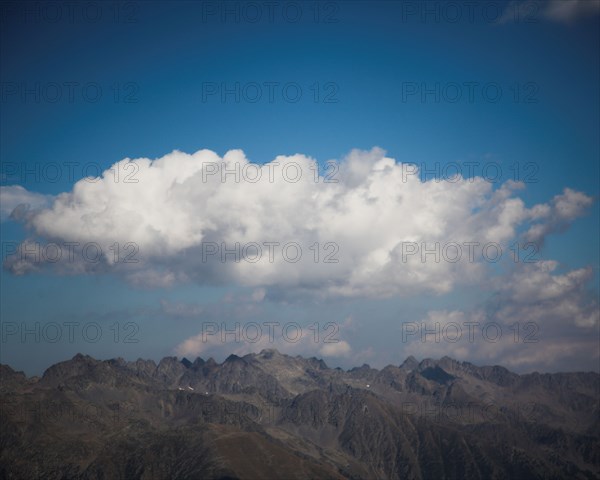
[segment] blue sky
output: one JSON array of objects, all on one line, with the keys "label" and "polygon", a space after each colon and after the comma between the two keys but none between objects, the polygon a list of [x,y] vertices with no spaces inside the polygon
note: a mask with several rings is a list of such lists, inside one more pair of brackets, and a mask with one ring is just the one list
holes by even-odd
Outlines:
[{"label": "blue sky", "polygon": [[[99,357],[158,358],[166,355],[211,356],[218,358],[264,345],[197,339],[207,322],[297,322],[301,325],[337,323],[340,349],[318,342],[279,342],[276,347],[295,353],[323,356],[332,365],[400,363],[409,353],[419,357],[448,355],[480,363],[503,363],[519,371],[598,369],[598,351],[588,342],[598,337],[599,195],[599,11],[595,2],[566,2],[573,6],[561,7],[555,2],[484,2],[469,13],[467,2],[454,2],[462,16],[458,21],[446,2],[403,2],[275,2],[272,19],[262,2],[127,2],[89,12],[80,4],[49,2],[46,11],[9,1],[2,10],[1,57],[2,104],[0,134],[3,198],[1,231],[4,265],[1,275],[2,361],[33,374],[80,351]],[[527,207],[547,205],[544,235],[536,238],[540,259],[557,262],[549,271],[520,263],[488,264],[482,277],[469,283],[453,280],[447,290],[435,287],[435,275],[413,292],[391,273],[362,278],[357,257],[346,256],[340,239],[342,273],[283,269],[282,278],[249,280],[220,263],[196,276],[179,252],[145,257],[138,278],[147,277],[156,265],[171,265],[177,281],[159,286],[141,283],[115,269],[65,274],[57,265],[19,272],[6,261],[7,253],[25,239],[62,243],[76,239],[81,227],[63,220],[53,201],[87,174],[96,175],[123,159],[160,158],[175,150],[191,154],[205,148],[222,157],[231,149],[242,149],[248,161],[263,166],[279,155],[305,155],[324,165],[331,158],[350,166],[347,154],[358,148],[358,163],[373,166],[372,148],[383,148],[386,157],[432,170],[473,161],[475,177],[484,175],[484,167],[503,170],[492,191],[514,178],[516,165],[525,185],[513,195]],[[438,317],[469,319],[486,310],[491,320],[509,326],[508,314],[522,322],[543,322],[544,312],[563,308],[565,313],[540,325],[540,344],[499,347],[486,341],[458,346],[447,341],[402,342],[402,325]],[[234,216],[236,191],[230,191],[213,207],[224,212],[208,212],[208,202],[196,206],[196,216],[242,222],[248,215]],[[293,217],[304,192],[280,189],[265,202],[285,218]],[[102,324],[102,338],[95,343],[76,332],[73,343],[66,339],[65,321]],[[21,334],[21,329],[34,327],[56,321],[65,331],[56,343]],[[406,197],[397,222],[430,220],[421,200]],[[338,228],[335,215],[314,227],[321,233],[360,229],[361,217]],[[497,240],[509,246],[536,221],[525,220],[514,220],[517,232]],[[138,343],[115,342],[113,324],[127,325]],[[464,216],[473,238],[493,225]],[[119,203],[108,189],[92,192],[118,213]],[[27,215],[7,217],[23,199],[32,206]],[[554,297],[528,287],[550,284],[561,290]],[[453,184],[440,180],[441,199],[453,198]],[[88,196],[78,218],[97,215]],[[456,200],[465,213],[483,193],[474,192],[474,201]],[[401,239],[393,232],[385,245],[412,238],[409,229]],[[257,222],[267,222],[269,209],[254,212]],[[328,281],[337,282],[352,293],[330,290]],[[152,208],[142,196],[138,195],[140,213]],[[139,185],[160,195],[161,183]],[[446,226],[447,242],[462,229]],[[299,213],[294,232],[305,235]],[[61,167],[58,176],[46,167],[54,162]],[[138,236],[113,238],[122,245]],[[418,186],[409,195],[424,195],[427,190]],[[150,225],[162,233],[170,223]],[[344,233],[345,242],[362,240]],[[565,195],[565,187],[584,196]],[[358,281],[344,286],[345,275]]]}]

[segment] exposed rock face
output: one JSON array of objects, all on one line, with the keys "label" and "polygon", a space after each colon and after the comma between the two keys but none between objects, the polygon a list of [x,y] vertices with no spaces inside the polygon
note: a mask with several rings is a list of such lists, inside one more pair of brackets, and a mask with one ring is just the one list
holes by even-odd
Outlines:
[{"label": "exposed rock face", "polygon": [[286,356],[272,349],[240,357],[232,354],[225,362],[164,358],[157,364],[152,361],[96,360],[83,354],[49,367],[41,378],[31,378],[0,364],[0,423],[0,478],[89,479],[125,478],[156,479],[189,478],[207,479],[304,478],[434,479],[541,478],[590,479],[600,477],[600,375],[593,373],[571,373],[518,375],[498,366],[480,367],[450,359],[416,361],[412,356],[399,366],[390,365],[379,371],[366,365],[346,371],[328,368],[321,359]]}]

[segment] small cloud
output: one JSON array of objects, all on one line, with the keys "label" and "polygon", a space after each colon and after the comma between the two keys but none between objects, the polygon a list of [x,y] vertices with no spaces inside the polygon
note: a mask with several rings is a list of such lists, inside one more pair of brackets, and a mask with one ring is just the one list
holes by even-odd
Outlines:
[{"label": "small cloud", "polygon": [[208,336],[201,333],[185,340],[176,347],[175,350],[176,354],[181,357],[195,357],[199,356],[207,350],[221,344],[220,336]]},{"label": "small cloud", "polygon": [[574,220],[584,215],[593,202],[593,198],[582,193],[565,187],[563,194],[555,196],[549,204],[542,204],[532,207],[529,211],[530,217],[534,220],[540,220],[540,222],[532,225],[525,234],[525,239],[530,242],[533,242],[539,245],[543,244],[546,236],[552,233],[561,232],[566,230]]},{"label": "small cloud", "polygon": [[161,299],[161,309],[164,314],[171,317],[185,318],[196,317],[200,316],[204,311],[200,305],[183,303],[174,303],[169,301],[165,299]]},{"label": "small cloud", "polygon": [[545,20],[558,23],[570,24],[582,18],[594,16],[600,13],[600,0],[511,0],[506,6],[501,17],[498,21],[499,24],[506,24],[516,21],[524,23],[536,23],[541,20]]},{"label": "small cloud", "polygon": [[266,295],[266,291],[264,288],[255,289],[251,296],[252,301],[257,302],[262,302],[264,299]]},{"label": "small cloud", "polygon": [[342,340],[336,343],[325,343],[319,351],[320,354],[327,357],[339,357],[348,356],[351,352],[351,348],[347,341]]},{"label": "small cloud", "polygon": [[140,271],[129,274],[126,277],[130,284],[138,288],[144,289],[145,288],[151,289],[156,288],[168,288],[173,286],[176,282],[176,276],[173,272],[153,270],[147,270],[143,271]]},{"label": "small cloud", "polygon": [[600,0],[551,0],[547,2],[544,2],[543,15],[550,20],[568,23],[572,22],[582,17],[592,16],[600,13]]}]

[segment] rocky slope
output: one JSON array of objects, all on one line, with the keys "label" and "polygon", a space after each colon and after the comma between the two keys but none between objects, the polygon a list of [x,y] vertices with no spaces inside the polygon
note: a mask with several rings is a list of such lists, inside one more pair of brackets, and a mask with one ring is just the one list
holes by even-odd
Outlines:
[{"label": "rocky slope", "polygon": [[89,479],[234,479],[278,478],[385,479],[541,478],[600,479],[599,375],[595,373],[570,373],[517,375],[500,366],[480,367],[445,357],[439,360],[409,358],[402,364],[377,370],[365,365],[346,371],[328,368],[321,359],[286,356],[272,349],[240,357],[232,355],[220,365],[215,360],[164,358],[157,364],[147,359],[128,362],[121,359],[102,361],[81,355],[49,367],[41,378],[31,378],[0,364],[0,478]]}]

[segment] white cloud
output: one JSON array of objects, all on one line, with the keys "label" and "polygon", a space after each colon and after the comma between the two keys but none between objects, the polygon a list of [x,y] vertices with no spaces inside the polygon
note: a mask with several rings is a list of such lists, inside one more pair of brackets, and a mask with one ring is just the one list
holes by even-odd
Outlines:
[{"label": "white cloud", "polygon": [[45,195],[28,191],[24,187],[17,185],[0,186],[0,221],[6,221],[13,213],[18,218],[22,218],[28,211],[47,207],[51,202],[53,197],[49,195]]},{"label": "white cloud", "polygon": [[201,333],[187,339],[182,342],[175,348],[175,352],[178,356],[195,358],[204,354],[214,348],[224,345],[219,336],[207,336]]},{"label": "white cloud", "polygon": [[[108,170],[98,181],[80,180],[71,191],[58,196],[51,207],[32,212],[25,218],[32,233],[51,242],[96,243],[104,254],[98,264],[70,259],[44,266],[65,271],[111,271],[122,275],[134,285],[161,288],[187,282],[218,285],[233,284],[254,288],[256,303],[267,295],[309,294],[320,297],[381,297],[425,292],[446,293],[463,284],[473,284],[486,280],[489,266],[482,255],[481,245],[494,241],[505,248],[517,238],[519,229],[529,228],[529,235],[541,243],[545,235],[564,228],[592,202],[588,196],[568,189],[550,203],[528,208],[516,194],[523,184],[509,181],[498,188],[480,178],[422,181],[417,174],[376,148],[370,151],[354,150],[340,162],[337,183],[327,183],[322,176],[315,179],[316,161],[303,155],[281,156],[262,166],[251,165],[241,150],[228,151],[222,159],[212,151],[201,150],[191,155],[176,151],[155,160],[146,159],[124,160],[119,164],[135,163],[137,183],[115,182],[115,176]],[[418,254],[407,255],[407,244],[436,248],[441,249],[449,243],[478,242],[472,262],[465,247],[461,260],[455,263]],[[298,262],[292,262],[297,247],[288,248],[286,258],[281,246],[294,242],[303,250]],[[122,261],[124,253],[134,253],[135,264]],[[114,244],[120,245],[121,257],[114,258]],[[269,242],[277,242],[271,259]],[[127,245],[135,245],[135,251],[126,249]],[[258,243],[262,256],[256,257]],[[296,182],[292,181],[299,172],[301,176]]]},{"label": "white cloud", "polygon": [[254,290],[251,296],[251,299],[255,302],[262,302],[264,299],[266,295],[266,291],[263,287],[258,289]]},{"label": "white cloud", "polygon": [[469,311],[429,311],[425,317],[412,326],[402,325],[407,344],[404,352],[423,358],[428,356],[438,358],[444,355],[459,359],[489,364],[493,363],[524,370],[539,368],[545,370],[588,369],[590,365],[598,364],[600,353],[598,346],[598,329],[600,325],[600,308],[597,298],[586,288],[592,276],[592,269],[578,269],[559,274],[557,262],[548,261],[520,265],[506,277],[495,281],[496,295],[480,308]]},{"label": "white cloud", "polygon": [[201,305],[178,302],[172,302],[166,299],[162,299],[160,303],[161,303],[161,312],[165,314],[166,316],[174,318],[194,318],[198,317],[204,313],[204,310]]},{"label": "white cloud", "polygon": [[600,11],[600,0],[511,0],[504,8],[502,16],[497,23],[509,23],[515,21],[522,23],[535,23],[543,19],[554,22],[570,24],[581,18],[597,15]]},{"label": "white cloud", "polygon": [[348,356],[351,352],[351,347],[346,341],[342,340],[336,343],[327,343],[323,345],[319,351],[322,356],[329,357],[339,357]]},{"label": "white cloud", "polygon": [[591,268],[578,269],[569,271],[563,274],[554,274],[559,264],[554,261],[544,261],[531,264],[523,264],[502,281],[496,280],[496,288],[502,300],[495,315],[498,320],[507,324],[513,319],[517,318],[521,321],[533,321],[542,324],[547,329],[559,330],[563,327],[584,327],[594,328],[598,327],[600,314],[598,300],[586,290],[587,285],[592,278],[593,272]]},{"label": "white cloud", "polygon": [[566,188],[562,194],[555,196],[549,205],[546,204],[538,205],[532,208],[532,218],[536,220],[542,220],[543,222],[533,224],[525,235],[525,239],[538,244],[542,244],[546,236],[552,233],[565,230],[573,220],[584,215],[587,209],[591,206],[593,202],[592,198],[582,193]]},{"label": "white cloud", "polygon": [[545,3],[544,14],[547,18],[555,21],[570,22],[582,17],[593,15],[600,13],[600,0],[550,0]]}]

